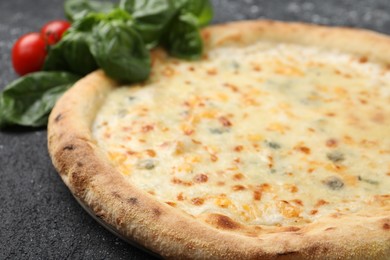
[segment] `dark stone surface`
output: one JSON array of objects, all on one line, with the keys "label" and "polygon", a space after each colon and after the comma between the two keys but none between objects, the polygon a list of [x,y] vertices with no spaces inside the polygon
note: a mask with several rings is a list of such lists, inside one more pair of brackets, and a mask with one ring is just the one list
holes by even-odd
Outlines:
[{"label": "dark stone surface", "polygon": [[[29,131],[14,129],[0,133],[0,259],[147,259],[151,256],[127,244],[107,231],[91,218],[75,201],[52,167],[46,148],[46,133],[44,129]],[[236,20],[260,18],[311,22],[330,25],[362,27],[390,34],[390,0],[321,0],[315,1],[289,0],[214,0],[216,23]],[[10,51],[13,43],[20,35],[32,31],[37,31],[46,22],[53,19],[63,18],[62,0],[0,0],[0,89],[4,88],[7,83],[16,78],[11,66]]]}]

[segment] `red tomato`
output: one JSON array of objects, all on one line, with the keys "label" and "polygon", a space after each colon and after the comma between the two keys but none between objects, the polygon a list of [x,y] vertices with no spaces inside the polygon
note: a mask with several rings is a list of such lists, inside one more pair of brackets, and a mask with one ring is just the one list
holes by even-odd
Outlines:
[{"label": "red tomato", "polygon": [[20,76],[22,76],[28,73],[37,71],[41,70],[44,63],[47,52],[46,51],[46,46],[45,42],[39,33],[29,33],[24,35],[17,40],[12,49],[12,61],[14,69]]},{"label": "red tomato", "polygon": [[56,20],[47,23],[42,27],[41,32],[42,38],[45,40],[46,44],[51,45],[55,44],[61,39],[63,34],[71,25],[68,21],[60,20]]}]

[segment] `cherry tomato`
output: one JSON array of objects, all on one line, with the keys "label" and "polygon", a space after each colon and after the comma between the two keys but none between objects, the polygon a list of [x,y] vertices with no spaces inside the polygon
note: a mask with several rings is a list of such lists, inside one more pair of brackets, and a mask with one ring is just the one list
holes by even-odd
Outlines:
[{"label": "cherry tomato", "polygon": [[47,52],[46,51],[46,46],[45,42],[39,33],[29,33],[24,35],[17,40],[12,49],[12,61],[14,69],[20,76],[22,76],[28,73],[37,71],[41,70],[44,63]]},{"label": "cherry tomato", "polygon": [[41,30],[41,35],[42,37],[45,41],[47,45],[51,45],[55,44],[61,39],[63,34],[71,25],[68,21],[60,20],[55,20],[50,22],[49,22],[44,25]]}]

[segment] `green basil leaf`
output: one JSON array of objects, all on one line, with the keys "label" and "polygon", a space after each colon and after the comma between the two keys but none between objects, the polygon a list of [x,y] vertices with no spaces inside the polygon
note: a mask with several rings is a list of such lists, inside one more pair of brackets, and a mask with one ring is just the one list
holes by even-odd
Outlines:
[{"label": "green basil leaf", "polygon": [[134,28],[138,33],[139,33],[143,40],[146,46],[146,48],[150,50],[157,46],[160,42],[160,39],[164,29],[163,26],[151,24],[136,22],[135,21]]},{"label": "green basil leaf", "polygon": [[189,13],[183,13],[178,16],[171,24],[165,35],[164,44],[165,47],[171,55],[179,58],[192,60],[199,59],[203,52],[203,43],[198,24],[197,18],[193,14]]},{"label": "green basil leaf", "polygon": [[174,0],[121,0],[119,7],[124,10],[131,14],[131,16],[140,21],[156,24],[166,22],[166,20],[172,17],[172,13],[175,13],[175,9]]},{"label": "green basil leaf", "polygon": [[121,0],[119,5],[121,9],[125,10],[131,14],[135,21],[134,27],[140,34],[149,50],[159,44],[162,35],[165,29],[172,19],[178,12],[178,9],[175,3],[176,0]]},{"label": "green basil leaf", "polygon": [[87,0],[69,0],[65,1],[64,6],[65,14],[70,21],[74,21],[79,19],[85,16],[90,13],[94,12],[101,13],[107,13],[111,11],[115,6],[111,1],[101,1],[93,0],[95,1]]},{"label": "green basil leaf", "polygon": [[68,71],[80,75],[85,75],[97,69],[98,66],[89,48],[89,42],[91,38],[91,33],[92,29],[101,18],[96,15],[89,15],[74,23],[70,29],[68,30],[59,43],[50,48],[43,67],[43,70],[50,71]]},{"label": "green basil leaf", "polygon": [[18,79],[8,85],[0,94],[0,127],[2,128],[8,126],[15,125],[37,127],[47,125],[48,116],[55,103],[59,97],[80,78],[76,75],[64,72],[35,72]]},{"label": "green basil leaf", "polygon": [[211,4],[209,0],[187,0],[183,7],[184,12],[193,14],[196,18],[198,26],[201,27],[208,25],[211,21],[213,17],[213,9]]},{"label": "green basil leaf", "polygon": [[93,38],[90,42],[90,49],[99,66],[104,70],[107,75],[117,80],[127,82],[139,82],[147,79],[150,73],[151,62],[149,52],[146,48],[141,36],[125,22],[116,20],[112,21],[102,21],[93,28]]},{"label": "green basil leaf", "polygon": [[133,24],[133,16],[125,10],[119,8],[115,8],[109,13],[104,16],[101,20],[111,21],[115,20],[120,21],[118,20],[125,22],[130,26]]}]

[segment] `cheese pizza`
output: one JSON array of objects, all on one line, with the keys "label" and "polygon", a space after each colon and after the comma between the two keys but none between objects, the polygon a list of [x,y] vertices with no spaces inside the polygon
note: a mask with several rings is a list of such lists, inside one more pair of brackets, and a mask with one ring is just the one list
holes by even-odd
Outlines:
[{"label": "cheese pizza", "polygon": [[203,31],[205,53],[200,61],[184,61],[170,57],[161,50],[153,50],[152,75],[146,82],[125,86],[109,78],[101,71],[94,72],[80,81],[59,100],[50,117],[48,130],[49,150],[54,164],[64,181],[76,198],[100,219],[123,236],[166,258],[249,259],[317,259],[334,258],[347,259],[364,258],[387,259],[390,254],[390,52],[390,38],[377,33],[360,30],[268,21],[255,21],[213,26]]}]

